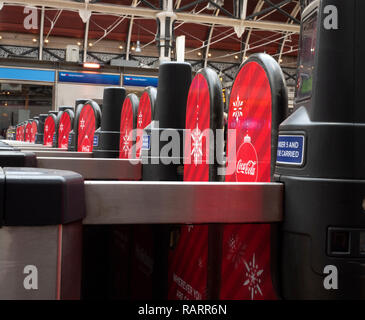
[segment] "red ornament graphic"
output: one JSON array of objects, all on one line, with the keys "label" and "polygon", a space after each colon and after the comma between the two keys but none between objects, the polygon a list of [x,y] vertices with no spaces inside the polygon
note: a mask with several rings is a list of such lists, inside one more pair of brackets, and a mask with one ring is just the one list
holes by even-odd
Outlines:
[{"label": "red ornament graphic", "polygon": [[26,125],[25,134],[25,141],[27,142],[31,142],[32,125],[31,123],[27,123]]},{"label": "red ornament graphic", "polygon": [[256,182],[258,177],[258,159],[257,154],[255,148],[251,142],[251,138],[246,134],[243,144],[242,143],[237,152],[236,176],[236,182]]},{"label": "red ornament graphic", "polygon": [[144,92],[141,97],[139,103],[139,105],[137,115],[137,127],[136,148],[136,158],[140,158],[141,154],[142,143],[143,133],[143,129],[147,127],[151,122],[151,105],[150,98],[148,94],[148,92]]},{"label": "red ornament graphic", "polygon": [[53,117],[52,116],[48,116],[45,121],[44,128],[44,142],[43,144],[47,146],[52,146],[53,144],[53,140],[55,132],[55,122]]},{"label": "red ornament graphic", "polygon": [[95,124],[96,120],[94,111],[91,105],[87,104],[82,109],[79,117],[78,132],[78,152],[92,152],[93,148],[93,140],[95,129]]},{"label": "red ornament graphic", "polygon": [[119,158],[124,159],[128,159],[133,157],[131,151],[133,140],[132,142],[133,119],[133,113],[132,104],[129,98],[126,98],[123,104],[122,109],[120,127],[120,149]]},{"label": "red ornament graphic", "polygon": [[68,113],[64,111],[61,117],[58,132],[58,147],[62,149],[66,149],[68,148],[68,144],[69,134],[71,130],[71,119]]},{"label": "red ornament graphic", "polygon": [[35,143],[35,140],[38,128],[37,129],[37,124],[34,120],[32,123],[31,134],[30,141],[31,143]]}]

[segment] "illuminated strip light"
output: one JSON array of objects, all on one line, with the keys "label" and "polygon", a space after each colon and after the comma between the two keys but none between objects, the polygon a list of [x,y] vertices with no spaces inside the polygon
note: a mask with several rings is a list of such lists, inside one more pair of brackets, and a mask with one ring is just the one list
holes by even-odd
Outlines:
[{"label": "illuminated strip light", "polygon": [[86,68],[94,69],[98,69],[100,68],[100,64],[96,63],[85,62],[84,64],[83,62],[83,67]]}]

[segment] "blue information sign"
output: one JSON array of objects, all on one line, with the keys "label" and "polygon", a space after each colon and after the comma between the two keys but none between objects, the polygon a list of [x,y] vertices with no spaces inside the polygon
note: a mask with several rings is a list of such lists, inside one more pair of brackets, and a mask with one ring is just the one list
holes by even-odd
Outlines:
[{"label": "blue information sign", "polygon": [[152,86],[157,87],[158,83],[158,78],[156,77],[135,76],[134,76],[123,76],[123,85],[126,86],[134,86],[143,87]]},{"label": "blue information sign", "polygon": [[298,135],[279,135],[278,143],[277,156],[277,164],[285,164],[301,166],[304,162],[304,136]]},{"label": "blue information sign", "polygon": [[50,82],[54,82],[55,80],[55,71],[47,70],[28,69],[18,68],[0,68],[0,79],[19,80],[31,81]]},{"label": "blue information sign", "polygon": [[59,71],[58,82],[85,83],[96,84],[115,85],[120,85],[120,75],[94,73],[88,72],[67,72]]}]

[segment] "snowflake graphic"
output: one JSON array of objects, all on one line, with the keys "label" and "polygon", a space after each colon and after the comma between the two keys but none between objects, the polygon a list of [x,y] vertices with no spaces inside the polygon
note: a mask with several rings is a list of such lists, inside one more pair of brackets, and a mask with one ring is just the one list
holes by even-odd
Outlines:
[{"label": "snowflake graphic", "polygon": [[138,116],[138,122],[139,128],[142,124],[143,120],[143,115],[141,111]]},{"label": "snowflake graphic", "polygon": [[125,155],[127,155],[129,151],[130,147],[129,146],[129,135],[127,130],[126,129],[125,135],[123,137],[123,146],[122,150],[124,151]]},{"label": "snowflake graphic", "polygon": [[49,128],[47,124],[45,127],[45,131],[48,131]]},{"label": "snowflake graphic", "polygon": [[240,100],[238,95],[236,101],[233,102],[233,112],[232,116],[235,118],[236,118],[237,123],[239,120],[239,118],[243,116],[243,111],[242,113],[243,107],[243,101]]},{"label": "snowflake graphic", "polygon": [[188,225],[188,227],[187,228],[189,233],[194,229],[194,225]]},{"label": "snowflake graphic", "polygon": [[241,241],[237,235],[232,235],[230,239],[228,241],[228,247],[227,260],[231,261],[234,265],[234,268],[237,269],[239,265],[243,263],[244,261],[244,256],[246,249],[246,245]]},{"label": "snowflake graphic", "polygon": [[193,148],[191,154],[194,158],[194,164],[197,165],[198,163],[199,158],[202,157],[202,139],[203,135],[198,127],[198,123],[195,128],[192,132],[192,138],[193,142],[192,144]]},{"label": "snowflake graphic", "polygon": [[245,282],[243,284],[244,286],[248,286],[248,288],[251,293],[251,300],[253,300],[255,295],[259,292],[263,296],[260,286],[261,281],[260,277],[262,274],[264,270],[262,268],[260,271],[258,266],[255,262],[255,254],[254,254],[251,262],[247,264],[246,260],[244,263],[246,267],[247,271],[245,274],[247,278]]},{"label": "snowflake graphic", "polygon": [[81,126],[80,124],[81,129],[84,129],[85,127],[85,122],[83,118],[81,121]]},{"label": "snowflake graphic", "polygon": [[62,123],[60,126],[60,130],[62,133],[64,126]]}]

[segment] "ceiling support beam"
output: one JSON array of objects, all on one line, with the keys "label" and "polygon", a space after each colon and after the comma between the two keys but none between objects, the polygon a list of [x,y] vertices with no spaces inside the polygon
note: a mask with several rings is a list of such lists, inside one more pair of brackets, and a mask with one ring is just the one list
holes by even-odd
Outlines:
[{"label": "ceiling support beam", "polygon": [[[285,42],[287,41],[288,33],[287,36],[283,38],[282,42],[280,46],[278,61],[280,65],[281,64],[283,52],[285,47]],[[291,16],[296,17],[297,15],[300,11],[300,4],[299,1],[291,13]],[[293,21],[288,21],[288,23],[293,23]]]},{"label": "ceiling support beam", "polygon": [[41,11],[41,22],[40,26],[39,43],[39,49],[38,60],[43,60],[43,52],[44,38],[43,34],[44,32],[44,24],[45,12],[45,8],[46,7],[42,6]]},{"label": "ceiling support beam", "polygon": [[[130,23],[129,24],[127,37],[126,42],[126,60],[130,60],[130,52],[131,42],[132,32],[134,21],[134,16],[132,15],[130,19]],[[138,0],[133,0],[131,6],[132,7],[136,7],[138,2]]]},{"label": "ceiling support beam", "polygon": [[[253,21],[236,19],[222,16],[218,17],[215,17],[211,15],[186,13],[180,12],[175,12],[176,20],[181,21],[195,23],[204,23],[220,25],[231,27],[239,26],[243,25],[244,27],[262,30],[291,32],[296,33],[300,33],[300,26],[296,24],[290,24],[267,21]],[[151,9],[102,3],[88,3],[88,10],[93,12],[114,15],[134,15],[140,17],[155,19],[156,17],[161,11]],[[53,8],[78,11],[85,8],[85,4],[83,3],[66,0],[10,0],[9,3],[17,4],[27,6],[45,6]]]},{"label": "ceiling support beam", "polygon": [[[252,34],[252,30],[251,28],[248,32],[245,43],[245,45],[241,59],[242,59],[242,62],[244,62],[247,56],[246,55],[249,48],[249,44],[251,35]],[[262,0],[260,0],[256,5],[254,12],[259,12],[262,8],[264,4],[264,1]],[[257,17],[255,15],[254,19],[256,22]]]},{"label": "ceiling support beam", "polygon": [[[205,53],[204,63],[204,67],[207,67],[208,57],[209,59],[209,53],[211,40],[213,33],[214,29],[214,25],[213,23],[209,29],[209,33],[208,35],[206,48]],[[220,11],[218,8],[214,14],[214,16],[218,16],[218,15]]]},{"label": "ceiling support beam", "polygon": [[83,62],[86,62],[87,60],[88,41],[89,24],[90,19],[89,18],[85,24],[85,28],[84,41],[83,60]]}]

